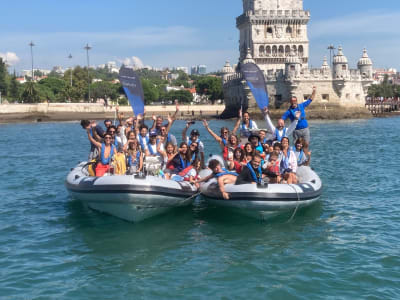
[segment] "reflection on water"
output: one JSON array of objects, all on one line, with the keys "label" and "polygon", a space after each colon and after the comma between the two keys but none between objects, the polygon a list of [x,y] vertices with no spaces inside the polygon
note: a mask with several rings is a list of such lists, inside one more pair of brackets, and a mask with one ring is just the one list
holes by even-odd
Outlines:
[{"label": "reflection on water", "polygon": [[[324,191],[320,203],[297,212],[295,218],[290,223],[291,212],[264,222],[218,207],[208,206],[198,198],[193,207],[184,208],[135,224],[123,221],[111,216],[93,211],[68,196],[63,183],[70,168],[86,158],[89,148],[87,138],[78,123],[0,125],[2,175],[0,210],[0,267],[3,276],[0,285],[0,295],[13,299],[32,298],[77,299],[113,297],[118,298],[218,298],[317,299],[333,297],[344,299],[374,298],[396,299],[398,295],[400,224],[398,161],[399,135],[395,129],[400,128],[400,118],[344,122],[312,122],[312,164],[324,183]],[[194,127],[198,129],[209,153],[219,152],[217,145],[197,121]],[[211,121],[211,128],[216,131],[222,126],[234,127],[231,121]],[[177,122],[172,132],[179,137],[183,122]]]}]

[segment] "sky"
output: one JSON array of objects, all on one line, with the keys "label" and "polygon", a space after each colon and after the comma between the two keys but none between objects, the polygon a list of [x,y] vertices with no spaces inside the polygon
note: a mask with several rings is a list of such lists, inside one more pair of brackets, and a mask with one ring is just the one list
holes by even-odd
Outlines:
[{"label": "sky", "polygon": [[[83,48],[88,43],[92,48],[90,52],[90,65],[97,65],[112,61],[121,63],[137,56],[144,64],[159,68],[197,65],[202,64],[206,65],[209,72],[221,69],[226,60],[237,64],[239,33],[235,26],[236,19],[242,12],[242,0],[236,0],[116,0],[112,1],[96,0],[28,0],[12,1],[0,0],[0,56],[6,56],[11,70],[15,68],[18,72],[31,67],[31,60],[29,43],[33,41],[34,68],[50,69],[54,66],[70,67],[76,65],[86,65],[86,53]],[[304,0],[304,8],[311,11],[311,20],[309,24],[310,54],[310,66],[320,67],[324,56],[329,56],[327,45],[342,45],[344,53],[349,59],[350,66],[355,67],[364,47],[373,61],[375,68],[395,68],[400,70],[400,31],[397,24],[400,19],[400,0]],[[68,54],[72,54],[72,59],[68,59]]]}]

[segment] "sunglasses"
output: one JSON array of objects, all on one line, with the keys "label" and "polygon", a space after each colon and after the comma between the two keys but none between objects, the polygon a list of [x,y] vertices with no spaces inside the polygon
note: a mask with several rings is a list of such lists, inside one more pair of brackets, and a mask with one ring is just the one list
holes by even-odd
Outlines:
[{"label": "sunglasses", "polygon": [[108,140],[106,139],[111,139],[111,137],[106,137],[103,139]]}]

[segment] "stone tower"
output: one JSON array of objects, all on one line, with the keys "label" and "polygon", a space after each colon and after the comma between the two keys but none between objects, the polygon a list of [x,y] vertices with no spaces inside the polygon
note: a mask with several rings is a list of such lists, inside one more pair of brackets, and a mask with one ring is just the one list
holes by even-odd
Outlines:
[{"label": "stone tower", "polygon": [[285,69],[286,58],[291,56],[291,52],[300,58],[301,68],[307,68],[309,56],[309,43],[307,31],[307,25],[310,19],[310,12],[303,9],[303,0],[243,0],[243,14],[237,18],[237,27],[240,32],[240,61],[244,59],[248,48],[250,49],[253,58],[258,66],[263,70],[270,73]]}]

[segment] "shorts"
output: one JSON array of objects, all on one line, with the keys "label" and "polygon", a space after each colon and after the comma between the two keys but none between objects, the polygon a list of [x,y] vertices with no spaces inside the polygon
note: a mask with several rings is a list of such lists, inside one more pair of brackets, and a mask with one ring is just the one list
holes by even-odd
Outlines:
[{"label": "shorts", "polygon": [[293,137],[294,139],[293,143],[295,143],[297,139],[301,137],[309,144],[310,142],[310,132],[308,126],[307,128],[295,130],[293,133]]}]

